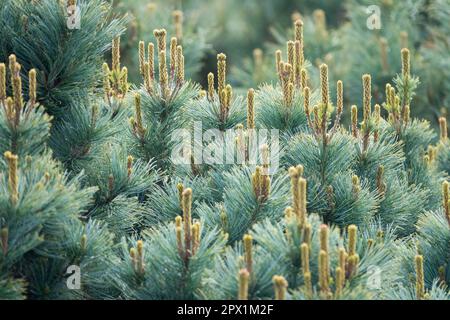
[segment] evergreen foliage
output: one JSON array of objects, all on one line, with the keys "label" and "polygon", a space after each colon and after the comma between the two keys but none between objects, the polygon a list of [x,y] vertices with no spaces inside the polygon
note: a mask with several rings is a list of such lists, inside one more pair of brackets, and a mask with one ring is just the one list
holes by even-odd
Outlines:
[{"label": "evergreen foliage", "polygon": [[39,100],[47,109],[49,113],[61,116],[76,100],[87,96],[99,79],[99,65],[103,55],[110,47],[111,39],[124,30],[124,19],[110,19],[111,12],[108,4],[101,0],[87,1],[82,0],[77,2],[82,28],[73,31],[67,27],[67,6],[61,5],[59,1],[46,0],[38,2],[1,0],[0,7],[2,37],[0,41],[0,61],[6,61],[10,54],[15,54],[22,67],[22,74],[27,74],[33,67],[37,72],[37,89]]},{"label": "evergreen foliage", "polygon": [[[387,299],[450,300],[450,211],[449,188],[450,152],[446,117],[437,110],[447,102],[446,81],[435,84],[436,69],[445,76],[447,39],[441,38],[448,25],[438,9],[449,9],[445,1],[382,2],[383,9],[390,14],[383,19],[383,30],[376,34],[365,29],[364,1],[322,2],[300,1],[306,9],[291,16],[292,30],[282,21],[271,28],[273,43],[262,43],[240,67],[232,61],[236,56],[237,46],[216,55],[213,67],[203,63],[216,30],[238,30],[249,21],[234,25],[229,12],[203,20],[203,10],[196,19],[197,0],[187,1],[185,13],[176,6],[152,3],[143,10],[141,0],[132,5],[136,21],[124,15],[132,4],[126,0],[114,6],[103,0],[27,1],[0,0],[0,258],[0,299],[231,299],[322,300]],[[291,1],[281,1],[276,5],[246,0],[256,24],[248,32],[269,31],[264,22],[295,9]],[[67,4],[80,9],[81,28],[71,30],[67,25]],[[416,117],[428,103],[438,115],[439,132],[429,121]],[[227,31],[221,45],[249,36],[245,33],[230,35]],[[341,25],[343,17],[330,18],[332,10],[348,13],[348,24]],[[417,21],[408,24],[411,9],[415,9]],[[111,48],[111,58],[103,56]]]}]

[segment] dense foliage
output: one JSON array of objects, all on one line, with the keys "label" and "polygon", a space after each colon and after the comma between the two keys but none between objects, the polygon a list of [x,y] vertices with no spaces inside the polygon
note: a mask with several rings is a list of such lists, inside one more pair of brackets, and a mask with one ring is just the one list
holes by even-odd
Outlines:
[{"label": "dense foliage", "polygon": [[[0,299],[403,299],[450,299],[450,203],[449,194],[450,146],[445,109],[449,101],[448,13],[450,6],[446,1],[380,1],[382,30],[371,30],[366,24],[365,0],[328,1],[230,1],[229,10],[221,10],[221,0],[202,6],[197,0],[183,1],[183,8],[169,0],[160,2],[85,0],[53,1],[0,0],[0,245]],[[79,28],[69,28],[68,19],[80,18]],[[233,6],[251,14],[245,17],[233,14]]]}]

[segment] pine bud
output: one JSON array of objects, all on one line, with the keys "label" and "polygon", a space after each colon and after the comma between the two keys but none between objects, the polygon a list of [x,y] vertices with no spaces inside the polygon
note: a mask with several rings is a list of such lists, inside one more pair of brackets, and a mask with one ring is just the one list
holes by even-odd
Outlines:
[{"label": "pine bud", "polygon": [[321,117],[322,115],[321,132],[324,137],[326,134],[326,129],[328,117],[329,94],[328,77],[328,67],[325,63],[320,66],[320,72],[321,92],[322,112]]},{"label": "pine bud", "polygon": [[149,68],[148,73],[150,77],[151,80],[153,81],[155,77],[154,74],[154,68],[155,70],[154,63],[154,44],[150,42],[148,45],[148,62]]},{"label": "pine bud", "polygon": [[394,105],[396,112],[398,112],[400,105],[400,98],[399,96],[395,96],[394,99]]},{"label": "pine bud", "polygon": [[185,67],[183,51],[182,46],[178,45],[180,46],[177,46],[176,56],[177,60],[177,67],[176,82],[179,86],[183,84],[185,79]]},{"label": "pine bud", "polygon": [[285,300],[286,298],[286,293],[288,285],[288,283],[284,277],[275,275],[276,276],[273,276],[274,289],[275,293],[275,300]]},{"label": "pine bud", "polygon": [[300,69],[304,64],[304,47],[303,28],[303,23],[300,19],[294,22],[295,28],[295,39],[298,44],[296,44],[296,49],[298,46],[298,65]]},{"label": "pine bud", "polygon": [[[269,154],[269,147],[265,142],[260,148],[262,164],[263,168],[263,175],[267,176],[269,173],[268,171],[270,163]],[[263,194],[265,194],[264,191]],[[263,180],[262,183],[264,182]]]},{"label": "pine bud", "polygon": [[201,233],[201,225],[199,221],[196,221],[194,225],[197,229],[196,238],[195,236],[194,240],[195,238],[197,249],[200,243]]},{"label": "pine bud", "polygon": [[127,173],[128,177],[130,177],[132,173],[133,160],[134,160],[132,156],[130,154],[127,158]]},{"label": "pine bud", "polygon": [[304,228],[303,239],[303,243],[309,244],[308,245],[308,246],[310,245],[312,236],[312,228],[311,224],[307,223],[306,224]]},{"label": "pine bud", "polygon": [[297,20],[301,20],[302,19],[302,15],[299,13],[301,12],[295,11],[291,14],[291,21],[295,23]]},{"label": "pine bud", "polygon": [[342,292],[344,281],[345,277],[344,272],[340,267],[337,267],[335,272],[336,274],[336,285],[335,283],[336,289],[336,296],[340,296]]},{"label": "pine bud", "polygon": [[152,94],[153,92],[153,80],[151,76],[150,67],[149,63],[145,61],[144,66],[144,86],[149,94]]},{"label": "pine bud", "polygon": [[123,97],[127,92],[129,87],[128,82],[128,71],[127,67],[123,67],[121,71],[121,76],[119,82],[121,95],[122,99]]},{"label": "pine bud", "polygon": [[114,190],[114,177],[111,173],[108,178],[108,189],[110,197],[112,197]]},{"label": "pine bud", "polygon": [[356,244],[357,226],[355,225],[350,225],[348,228],[348,234],[349,240],[348,248],[349,256],[355,255],[356,253]]},{"label": "pine bud", "polygon": [[351,108],[351,113],[352,133],[353,137],[357,138],[358,136],[358,114],[357,116],[358,111],[357,106],[353,105]]},{"label": "pine bud", "polygon": [[192,218],[191,214],[192,206],[192,188],[188,188],[183,191],[182,196],[182,203],[183,215],[184,227],[185,245],[186,255],[186,259],[188,259],[190,255],[191,251],[191,228]]},{"label": "pine bud", "polygon": [[138,270],[142,275],[144,272],[144,257],[143,242],[142,240],[138,240],[137,243],[137,266]]},{"label": "pine bud", "polygon": [[294,26],[295,32],[294,30],[295,36],[295,40],[298,41],[303,42],[303,21],[299,19],[294,22]]},{"label": "pine bud", "polygon": [[248,90],[247,97],[247,128],[250,129],[254,129],[255,127],[255,117],[254,98],[254,88],[253,90],[252,88]]},{"label": "pine bud", "polygon": [[401,51],[402,69],[402,73],[403,77],[408,78],[410,74],[410,53],[409,49],[405,48],[404,47]]},{"label": "pine bud", "polygon": [[446,276],[446,270],[444,266],[440,266],[438,269],[439,279],[442,284],[446,283],[445,282]]},{"label": "pine bud", "polygon": [[448,135],[447,128],[447,122],[445,117],[441,117],[439,118],[440,134],[440,138],[441,142],[446,142],[447,140]]},{"label": "pine bud", "polygon": [[179,10],[177,10],[173,12],[173,16],[175,28],[175,32],[177,39],[181,41],[183,37],[183,12]]},{"label": "pine bud", "polygon": [[130,256],[132,264],[133,269],[136,273],[137,269],[137,255],[136,250],[135,248],[131,248],[130,251]]},{"label": "pine bud", "polygon": [[294,65],[294,81],[297,88],[302,88],[301,85],[301,72],[303,64],[303,56],[302,47],[300,41],[296,40],[294,44],[295,48]]},{"label": "pine bud", "polygon": [[256,166],[255,171],[252,176],[252,184],[254,193],[257,200],[259,200],[259,199],[261,195],[261,189],[262,173],[262,169],[260,166]]},{"label": "pine bud", "polygon": [[137,131],[141,139],[143,138],[145,134],[145,130],[143,124],[142,118],[141,103],[141,96],[139,93],[135,93],[135,103],[136,121]]},{"label": "pine bud", "polygon": [[368,74],[366,74],[362,76],[363,86],[363,113],[364,123],[367,125],[371,112],[371,76]]},{"label": "pine bud", "polygon": [[178,227],[182,227],[182,218],[181,216],[177,216],[175,219],[175,226]]},{"label": "pine bud", "polygon": [[319,231],[320,241],[320,250],[322,250],[326,252],[327,254],[329,251],[329,247],[328,249],[329,243],[329,229],[327,225],[323,224],[320,227]]},{"label": "pine bud", "polygon": [[306,294],[308,298],[312,298],[313,294],[312,281],[311,273],[309,271],[307,274],[306,272],[303,276],[306,292]]},{"label": "pine bud", "polygon": [[300,217],[300,198],[301,198],[300,194],[299,175],[298,170],[294,167],[290,167],[289,169],[289,173],[291,180],[292,205],[293,210],[298,220]]},{"label": "pine bud", "polygon": [[[291,81],[288,86],[287,104],[289,106],[291,106],[293,101],[294,95],[294,85]],[[293,75],[292,71],[291,73],[291,77]]]},{"label": "pine bud", "polygon": [[18,165],[18,157],[17,155],[13,155],[10,151],[6,151],[4,154],[8,164],[8,183],[10,195],[10,200],[13,205],[16,205],[19,197],[19,188]]},{"label": "pine bud", "polygon": [[192,255],[195,255],[198,249],[200,242],[200,224],[201,223],[197,222],[192,226]]},{"label": "pine bud", "polygon": [[225,89],[226,96],[225,100],[225,104],[227,108],[227,113],[228,115],[228,110],[231,104],[232,98],[232,88],[230,84],[228,84]]},{"label": "pine bud", "polygon": [[134,117],[129,117],[129,119],[128,119],[130,127],[134,130],[132,131],[136,133],[136,122]]},{"label": "pine bud", "polygon": [[139,65],[140,73],[143,77],[144,76],[145,68],[144,70],[145,56],[145,45],[144,41],[140,41],[139,44]]},{"label": "pine bud", "polygon": [[423,156],[423,162],[428,166],[430,166],[432,161],[431,160],[430,156],[427,154]]},{"label": "pine bud", "polygon": [[225,210],[222,209],[221,214],[220,212],[220,217],[222,229],[226,232],[228,228],[228,218],[226,213]]},{"label": "pine bud", "polygon": [[[182,193],[183,195],[184,188],[183,184],[181,182],[177,184],[178,195],[180,206],[181,209],[182,207]],[[181,220],[181,217],[180,218]]]},{"label": "pine bud", "polygon": [[343,110],[343,83],[340,79],[338,82],[337,80],[337,112],[338,114],[342,114]]},{"label": "pine bud", "polygon": [[357,253],[356,252],[356,245],[357,241],[356,237],[357,233],[357,226],[355,225],[350,225],[348,228],[348,273],[349,277],[353,276],[357,271],[359,261],[359,257]]},{"label": "pine bud", "polygon": [[388,44],[386,39],[385,38],[381,38],[380,41],[380,52],[382,69],[384,73],[388,73],[389,72],[388,55]]},{"label": "pine bud", "polygon": [[390,101],[390,105],[394,108],[395,106],[397,97],[395,92],[395,88],[391,86],[390,88],[389,97]]},{"label": "pine bud", "polygon": [[345,248],[340,248],[339,251],[339,267],[342,271],[344,275],[344,277],[343,281],[345,282],[345,277],[347,258],[347,254],[345,250]]},{"label": "pine bud", "polygon": [[292,93],[293,89],[291,85],[292,65],[288,63],[283,63],[283,61],[280,65],[281,70],[282,68],[281,78],[284,101],[286,106],[290,106],[290,105],[292,101]]},{"label": "pine bud", "polygon": [[168,78],[166,60],[166,52],[164,51],[160,51],[159,54],[158,58],[159,66],[159,79],[161,91],[161,94],[164,99],[166,99],[168,94]]},{"label": "pine bud", "polygon": [[309,253],[309,249],[310,251],[308,244],[304,243],[300,246],[301,252],[301,262],[303,274],[310,273],[310,268]]},{"label": "pine bud", "polygon": [[110,77],[110,70],[107,63],[103,63],[102,67],[103,73],[103,87],[106,98],[108,99],[110,95],[111,90]]},{"label": "pine bud", "polygon": [[[304,68],[302,68],[300,72],[300,87],[303,91],[304,90],[307,88],[307,83],[308,79],[307,70]],[[309,91],[309,88],[308,89]]]},{"label": "pine bud", "polygon": [[[34,105],[36,102],[37,97],[36,90],[37,92],[36,77],[36,71],[35,69],[31,69],[29,72],[29,99],[31,106],[35,106]],[[1,101],[1,96],[0,99]]]},{"label": "pine bud", "polygon": [[[217,55],[217,60],[218,60],[217,64],[218,72],[218,86],[219,98],[221,97],[220,93],[225,89],[226,83],[226,55],[222,53],[221,53]],[[224,104],[223,98],[220,99],[221,104]]]},{"label": "pine bud", "polygon": [[22,81],[20,76],[20,72],[21,68],[20,64],[16,63],[15,66],[13,77],[13,98],[14,102],[15,118],[15,125],[18,126],[20,121],[20,116],[23,109],[22,87]]},{"label": "pine bud", "polygon": [[[284,211],[284,215],[286,223],[286,224],[290,224],[292,220],[295,215],[293,210],[292,207],[286,207]],[[290,233],[288,232],[286,233],[289,238],[290,234]]]},{"label": "pine bud", "polygon": [[292,66],[294,70],[293,70],[294,72],[291,72],[290,78],[289,81],[292,82],[294,81],[294,77],[295,69],[296,65],[295,64],[295,42],[293,41],[288,41],[287,44],[287,49],[288,57],[287,62]]},{"label": "pine bud", "polygon": [[98,115],[98,106],[97,104],[93,104],[91,110],[90,117],[91,115],[91,124],[90,122],[91,128],[95,128],[96,127],[96,123]]},{"label": "pine bud", "polygon": [[353,255],[349,255],[348,258],[348,271],[347,271],[349,279],[350,278],[352,277],[357,273],[359,261],[359,255],[357,254]]},{"label": "pine bud", "polygon": [[419,300],[423,299],[425,295],[424,273],[423,262],[423,256],[421,255],[416,255],[415,258],[416,281],[416,298]]},{"label": "pine bud", "polygon": [[157,4],[153,2],[151,2],[147,4],[146,8],[150,14],[152,14],[156,11],[157,7]]},{"label": "pine bud", "polygon": [[261,49],[257,48],[253,50],[254,68],[254,75],[255,82],[259,82],[261,81],[263,65],[264,64],[263,57],[263,52]]},{"label": "pine bud", "polygon": [[391,85],[388,82],[385,87],[385,101],[388,106],[392,106],[390,96]]},{"label": "pine bud", "polygon": [[44,182],[47,183],[49,182],[51,176],[50,175],[48,172],[45,172],[44,175]]},{"label": "pine bud", "polygon": [[324,38],[327,36],[327,32],[325,12],[323,10],[319,9],[315,10],[314,9],[313,15],[316,31],[316,32],[319,37],[320,38]]},{"label": "pine bud", "polygon": [[407,48],[408,46],[408,33],[404,31],[401,31],[400,34],[400,42],[401,48]]},{"label": "pine bud", "polygon": [[[403,123],[406,127],[408,125],[410,118],[410,107],[407,103],[405,106],[404,104],[403,115]],[[405,100],[406,102],[406,99]]]},{"label": "pine bud", "polygon": [[112,46],[112,70],[118,72],[119,72],[120,68],[120,37],[117,37],[113,39]]},{"label": "pine bud", "polygon": [[329,291],[329,283],[328,258],[328,254],[325,250],[320,250],[319,257],[319,283],[320,289],[322,294],[327,295]]},{"label": "pine bud", "polygon": [[241,269],[239,272],[239,287],[238,300],[248,300],[248,296],[249,276],[249,272],[245,269]]},{"label": "pine bud", "polygon": [[[165,29],[155,29],[153,32],[154,35],[157,41],[158,53],[159,54],[162,50],[165,54],[166,50],[166,33],[167,33]],[[164,62],[165,64],[165,61]]]},{"label": "pine bud", "polygon": [[9,230],[7,227],[6,227],[5,227],[1,229],[0,234],[2,249],[3,256],[7,256],[6,255],[8,251]]},{"label": "pine bud", "polygon": [[[182,230],[181,226],[177,226],[176,229],[176,236],[177,246],[178,252],[181,258],[183,259],[185,254],[184,253],[183,249],[182,236]],[[180,218],[181,220],[181,217]]]},{"label": "pine bud", "polygon": [[309,121],[310,117],[310,88],[306,86],[303,90],[304,102],[304,111],[306,116]]},{"label": "pine bud", "polygon": [[75,6],[77,2],[77,0],[68,0],[67,3],[68,7]]},{"label": "pine bud", "polygon": [[299,198],[300,196],[299,203],[299,223],[303,226],[304,226],[306,222],[307,212],[307,183],[306,179],[302,178],[299,178],[298,182],[299,186]]},{"label": "pine bud", "polygon": [[259,48],[255,48],[253,51],[253,60],[255,65],[255,69],[258,69],[258,71],[262,71],[258,68],[261,68],[263,64],[263,51]]},{"label": "pine bud", "polygon": [[374,107],[375,128],[374,133],[374,142],[377,142],[379,138],[379,130],[381,118],[381,108],[379,104],[376,104]]},{"label": "pine bud", "polygon": [[29,155],[27,155],[25,159],[26,163],[26,167],[27,169],[31,168],[33,158]]},{"label": "pine bud", "polygon": [[253,239],[251,235],[247,234],[243,236],[244,248],[244,259],[247,271],[251,274],[252,274],[253,268],[253,248],[252,250],[253,243]]},{"label": "pine bud", "polygon": [[6,99],[6,67],[4,63],[1,63],[0,66],[0,101],[2,101]]},{"label": "pine bud", "polygon": [[329,98],[328,79],[328,67],[325,63],[320,66],[320,72],[321,92],[321,101],[324,106],[324,108],[327,108],[329,103]]},{"label": "pine bud", "polygon": [[81,238],[80,245],[80,247],[82,251],[86,251],[87,247],[87,235],[85,234],[83,234]]},{"label": "pine bud", "polygon": [[304,173],[304,168],[303,166],[299,164],[300,165],[298,165],[295,167],[297,170],[299,177],[302,177]]},{"label": "pine bud", "polygon": [[450,215],[449,196],[449,183],[448,181],[444,181],[442,185],[442,197],[444,212],[450,224]]},{"label": "pine bud", "polygon": [[198,97],[197,95],[198,100],[200,100],[206,97],[207,96],[207,92],[205,90],[201,89],[200,89],[198,93]]},{"label": "pine bud", "polygon": [[172,37],[170,41],[170,75],[172,79],[175,75],[175,71],[177,67],[177,39],[176,37]]},{"label": "pine bud", "polygon": [[9,67],[11,79],[11,82],[12,84],[13,80],[15,73],[15,68],[17,61],[16,55],[12,54],[9,57]]},{"label": "pine bud", "polygon": [[214,87],[214,74],[210,72],[208,75],[207,79],[208,81],[208,97],[209,101],[213,101],[214,99],[215,90]]},{"label": "pine bud", "polygon": [[276,70],[278,75],[281,81],[282,67],[281,69],[282,55],[281,50],[276,50],[275,55]]}]

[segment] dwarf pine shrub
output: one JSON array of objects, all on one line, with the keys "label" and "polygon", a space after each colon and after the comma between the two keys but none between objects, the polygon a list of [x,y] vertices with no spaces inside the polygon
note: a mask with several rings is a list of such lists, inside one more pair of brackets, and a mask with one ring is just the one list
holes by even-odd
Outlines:
[{"label": "dwarf pine shrub", "polygon": [[[182,11],[161,2],[147,4],[125,1],[115,8],[105,1],[20,1],[0,0],[0,223],[0,299],[224,299],[259,300],[450,299],[450,216],[449,183],[450,149],[445,108],[447,78],[437,86],[431,74],[448,62],[440,46],[448,43],[438,35],[448,27],[432,8],[439,1],[416,5],[424,21],[409,23],[403,15],[412,4],[383,2],[382,6],[391,13],[381,34],[367,33],[360,9],[367,1],[346,0],[339,6],[322,3],[315,11],[307,0],[304,12],[292,14],[291,2],[264,3],[268,10],[260,12],[259,2],[248,1],[256,25],[239,35],[229,31],[248,22],[235,25],[229,10],[208,17],[191,2]],[[268,12],[287,12],[288,23],[279,22],[271,31],[273,43],[259,42],[248,58],[236,53],[237,41],[255,30],[265,29],[264,19],[272,19]],[[67,28],[67,4],[80,10],[81,29]],[[344,26],[330,12],[354,8]],[[428,103],[438,126],[418,116]],[[212,59],[205,59],[212,45],[217,49]],[[83,270],[77,281],[69,274]],[[133,10],[136,20],[122,14]]]}]

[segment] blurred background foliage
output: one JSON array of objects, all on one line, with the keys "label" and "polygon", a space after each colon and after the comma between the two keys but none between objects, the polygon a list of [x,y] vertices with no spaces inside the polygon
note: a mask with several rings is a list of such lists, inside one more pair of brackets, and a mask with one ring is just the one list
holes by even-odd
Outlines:
[{"label": "blurred background foliage", "polygon": [[[130,71],[130,80],[135,83],[139,80],[137,46],[138,40],[150,41],[155,28],[167,28],[169,37],[175,34],[173,12],[180,9],[183,13],[183,45],[186,57],[186,74],[206,87],[206,73],[216,71],[216,54],[222,52],[227,55],[230,73],[229,78],[234,88],[243,90],[276,80],[274,51],[280,49],[286,55],[286,41],[293,38],[293,20],[300,18],[304,21],[305,43],[305,55],[314,70],[323,62],[328,64],[334,81],[343,80],[345,98],[348,105],[361,104],[361,76],[366,73],[372,74],[374,98],[377,103],[384,101],[384,86],[400,69],[399,49],[407,46],[412,52],[412,72],[420,78],[421,84],[415,97],[413,114],[428,119],[435,125],[440,115],[447,115],[450,104],[450,36],[450,2],[446,0],[407,0],[403,1],[383,0],[245,0],[111,0],[117,13],[128,13],[132,18],[127,32],[122,41],[123,59]],[[316,84],[318,71],[309,69],[311,81]],[[380,28],[371,28],[367,25],[376,25],[379,14]]]}]

